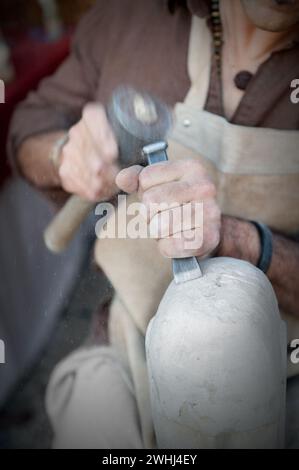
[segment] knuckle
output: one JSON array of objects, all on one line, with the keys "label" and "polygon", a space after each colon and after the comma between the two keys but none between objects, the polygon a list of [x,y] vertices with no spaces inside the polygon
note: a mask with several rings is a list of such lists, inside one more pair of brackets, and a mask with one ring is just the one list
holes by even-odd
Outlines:
[{"label": "knuckle", "polygon": [[100,197],[101,196],[101,192],[100,191],[93,188],[88,188],[87,192],[88,198],[89,199],[93,201],[97,201]]},{"label": "knuckle", "polygon": [[139,177],[139,186],[142,191],[145,191],[148,186],[150,178],[150,167],[146,167],[140,172]]},{"label": "knuckle", "polygon": [[110,144],[109,149],[112,159],[115,160],[118,156],[118,145],[115,138],[113,136],[110,141]]},{"label": "knuckle", "polygon": [[217,194],[217,192],[215,184],[209,179],[207,179],[205,185],[205,193],[208,198],[215,198]]},{"label": "knuckle", "polygon": [[103,187],[101,183],[101,181],[95,180],[91,181],[89,181],[89,184],[85,184],[85,189],[84,189],[86,197],[90,200],[94,201],[98,201],[102,195],[102,191]]},{"label": "knuckle", "polygon": [[170,236],[171,234],[171,220],[168,211],[164,211],[158,215],[158,232],[161,238],[165,238]]},{"label": "knuckle", "polygon": [[92,165],[92,170],[95,175],[98,176],[102,173],[103,169],[103,164],[101,159],[99,158],[94,158]]},{"label": "knuckle", "polygon": [[91,188],[92,194],[93,192],[94,197],[98,197],[101,193],[103,188],[103,185],[101,180],[96,180],[93,184]]},{"label": "knuckle", "polygon": [[184,166],[182,166],[193,173],[195,172],[197,174],[203,174],[204,170],[202,165],[200,161],[198,159],[194,159],[190,158],[181,162],[184,163]]},{"label": "knuckle", "polygon": [[206,218],[210,221],[219,221],[221,217],[221,212],[220,208],[217,203],[215,199],[214,198],[204,202],[204,209]]},{"label": "knuckle", "polygon": [[211,235],[209,240],[210,250],[211,251],[212,251],[219,245],[220,241],[220,236],[219,232],[215,230]]},{"label": "knuckle", "polygon": [[163,257],[167,258],[171,258],[173,252],[172,245],[173,247],[172,240],[168,239],[169,240],[159,240],[158,243],[158,247],[160,252]]},{"label": "knuckle", "polygon": [[218,229],[217,231],[215,231],[214,243],[212,244],[214,244],[214,248],[215,248],[219,245],[220,241],[220,233]]},{"label": "knuckle", "polygon": [[61,177],[61,186],[63,190],[69,193],[74,193],[76,188],[75,187],[73,183],[69,178]]},{"label": "knuckle", "polygon": [[69,193],[74,193],[73,187],[69,184],[67,183],[69,182],[62,181],[61,184],[62,189],[66,192]]},{"label": "knuckle", "polygon": [[111,142],[105,142],[105,143],[102,148],[102,153],[104,158],[109,161],[113,161],[117,158],[118,154],[118,148],[116,142],[115,143],[112,139]]},{"label": "knuckle", "polygon": [[214,199],[215,199],[217,194],[216,188],[214,184],[211,180],[205,180],[203,181],[198,181],[191,185],[191,190],[195,197],[201,200],[207,199],[205,200]]},{"label": "knuckle", "polygon": [[214,220],[220,223],[221,216],[221,212],[220,208],[216,202],[213,207],[212,213],[213,217]]},{"label": "knuckle", "polygon": [[79,125],[78,123],[76,124],[69,129],[68,134],[69,139],[68,143],[72,140],[76,139],[78,134],[79,129]]},{"label": "knuckle", "polygon": [[86,120],[88,119],[92,108],[90,107],[92,106],[91,103],[87,103],[89,104],[86,104],[83,110],[82,115],[82,117],[85,121]]},{"label": "knuckle", "polygon": [[144,192],[142,196],[142,201],[145,206],[149,207],[159,202],[157,191],[153,190],[148,190]]},{"label": "knuckle", "polygon": [[141,202],[147,207],[151,205],[152,201],[151,196],[148,191],[147,191],[143,193],[141,197]]},{"label": "knuckle", "polygon": [[66,178],[68,174],[69,173],[67,169],[67,164],[66,166],[65,161],[62,161],[62,162],[58,170],[58,173],[61,180],[64,181]]},{"label": "knuckle", "polygon": [[68,162],[71,156],[72,154],[73,156],[72,146],[70,142],[67,142],[63,148],[61,152],[61,166],[64,166],[65,163]]},{"label": "knuckle", "polygon": [[203,189],[203,188],[202,184],[198,181],[196,181],[196,182],[190,185],[190,190],[192,195],[193,194],[194,195],[194,199],[202,199]]},{"label": "knuckle", "polygon": [[85,121],[89,121],[91,119],[93,120],[95,116],[94,115],[96,112],[97,114],[99,119],[103,118],[105,115],[105,113],[103,105],[99,103],[95,103],[91,102],[91,103],[86,104],[84,108],[82,113],[82,117]]},{"label": "knuckle", "polygon": [[210,252],[212,251],[219,245],[220,241],[220,231],[215,228],[210,228],[207,232],[205,236],[204,243],[204,248],[205,252]]}]

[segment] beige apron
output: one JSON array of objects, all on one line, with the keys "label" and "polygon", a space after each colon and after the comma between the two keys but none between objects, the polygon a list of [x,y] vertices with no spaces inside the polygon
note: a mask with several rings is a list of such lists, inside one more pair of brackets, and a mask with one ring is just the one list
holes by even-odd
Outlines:
[{"label": "beige apron", "polygon": [[[169,156],[171,160],[189,157],[199,158],[212,175],[218,190],[218,200],[223,213],[242,218],[259,220],[284,233],[299,233],[299,133],[294,131],[283,131],[237,126],[231,124],[221,117],[214,115],[203,110],[209,86],[211,51],[211,36],[205,20],[193,16],[189,48],[188,65],[191,87],[184,103],[178,103],[175,108],[176,125],[169,140]],[[130,368],[135,389],[140,416],[143,441],[147,448],[154,445],[144,346],[144,337],[149,321],[156,311],[162,297],[172,277],[170,261],[160,255],[155,241],[150,239],[102,239],[97,241],[95,252],[96,260],[110,280],[117,293],[111,307],[109,330],[111,342],[118,350],[121,358]],[[299,337],[299,324],[294,321],[289,323],[289,339]],[[135,200],[135,196],[128,196],[127,204]]]}]

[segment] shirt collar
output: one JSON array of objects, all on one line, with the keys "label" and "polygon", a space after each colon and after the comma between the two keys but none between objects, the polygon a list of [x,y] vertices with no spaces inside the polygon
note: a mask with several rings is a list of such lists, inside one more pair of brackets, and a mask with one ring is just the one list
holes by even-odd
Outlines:
[{"label": "shirt collar", "polygon": [[189,10],[192,15],[195,15],[203,18],[209,16],[210,12],[210,4],[211,0],[167,0],[166,2],[168,6],[168,8],[172,13],[178,8],[182,6],[183,6]]},{"label": "shirt collar", "polygon": [[187,7],[191,13],[200,17],[208,17],[210,14],[210,6],[211,0],[187,0]]},{"label": "shirt collar", "polygon": [[[204,18],[210,17],[211,11],[211,0],[167,0],[169,10],[173,12],[177,8],[181,6],[185,6],[189,10],[191,14]],[[283,47],[281,50],[285,50],[292,49],[299,46],[299,34],[298,37],[293,39],[290,43]]]}]

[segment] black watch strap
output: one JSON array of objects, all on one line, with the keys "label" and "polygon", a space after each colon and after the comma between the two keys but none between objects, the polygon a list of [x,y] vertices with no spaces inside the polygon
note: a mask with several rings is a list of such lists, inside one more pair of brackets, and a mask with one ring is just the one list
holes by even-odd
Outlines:
[{"label": "black watch strap", "polygon": [[267,273],[269,269],[272,260],[273,250],[273,236],[271,231],[268,226],[260,222],[252,221],[253,224],[256,228],[259,234],[260,239],[261,243],[261,252],[257,267],[265,273]]}]

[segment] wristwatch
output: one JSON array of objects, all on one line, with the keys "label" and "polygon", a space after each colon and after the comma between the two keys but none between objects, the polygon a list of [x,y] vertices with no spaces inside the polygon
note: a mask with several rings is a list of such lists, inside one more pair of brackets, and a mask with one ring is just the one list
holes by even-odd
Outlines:
[{"label": "wristwatch", "polygon": [[49,158],[53,165],[56,171],[57,170],[59,169],[61,151],[64,145],[67,143],[68,139],[68,133],[66,133],[66,134],[58,139],[54,144],[50,152],[49,157]]}]

